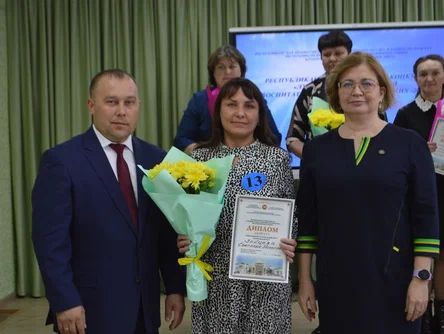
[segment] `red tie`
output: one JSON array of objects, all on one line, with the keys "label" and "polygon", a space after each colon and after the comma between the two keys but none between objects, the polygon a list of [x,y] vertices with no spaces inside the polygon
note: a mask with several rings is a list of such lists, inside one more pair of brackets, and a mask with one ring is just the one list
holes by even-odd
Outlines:
[{"label": "red tie", "polygon": [[123,151],[126,145],[120,144],[110,144],[110,146],[117,154],[117,159],[116,163],[117,169],[117,174],[120,187],[128,206],[133,224],[137,231],[138,218],[137,210],[137,206],[129,172],[128,166],[123,156]]}]

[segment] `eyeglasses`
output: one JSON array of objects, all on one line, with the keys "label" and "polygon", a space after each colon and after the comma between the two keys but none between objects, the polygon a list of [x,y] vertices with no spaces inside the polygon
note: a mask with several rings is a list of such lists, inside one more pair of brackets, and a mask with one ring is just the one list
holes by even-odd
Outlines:
[{"label": "eyeglasses", "polygon": [[231,71],[238,69],[240,67],[239,64],[233,62],[233,63],[227,66],[223,64],[220,64],[216,65],[215,70],[221,72],[226,72],[228,68]]},{"label": "eyeglasses", "polygon": [[355,82],[351,80],[345,80],[341,82],[338,82],[338,87],[346,92],[350,93],[354,90],[357,85],[361,91],[365,93],[368,93],[373,91],[379,84],[376,82],[370,79],[364,79],[359,82]]}]

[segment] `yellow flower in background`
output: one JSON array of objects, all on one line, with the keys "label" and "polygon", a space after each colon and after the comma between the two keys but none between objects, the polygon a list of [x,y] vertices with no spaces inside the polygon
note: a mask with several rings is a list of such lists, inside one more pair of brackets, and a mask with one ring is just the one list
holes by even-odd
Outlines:
[{"label": "yellow flower in background", "polygon": [[335,112],[330,109],[319,109],[312,112],[308,116],[312,124],[316,126],[325,128],[331,130],[336,128],[343,124],[345,120],[344,115]]},{"label": "yellow flower in background", "polygon": [[208,167],[202,162],[179,161],[174,163],[167,162],[163,162],[157,165],[148,171],[148,178],[153,179],[163,170],[167,171],[182,187],[188,194],[197,194],[201,191],[205,191],[215,186],[216,173],[214,169]]},{"label": "yellow flower in background", "polygon": [[337,128],[344,123],[345,119],[344,115],[343,114],[333,113],[334,114],[330,122],[330,126],[332,130],[333,129]]}]

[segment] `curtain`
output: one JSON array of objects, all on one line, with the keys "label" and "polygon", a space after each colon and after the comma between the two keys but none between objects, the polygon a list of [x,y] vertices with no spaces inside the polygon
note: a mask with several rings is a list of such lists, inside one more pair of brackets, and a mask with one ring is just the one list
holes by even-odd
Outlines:
[{"label": "curtain", "polygon": [[42,296],[44,292],[31,241],[31,210],[30,195],[42,151],[86,130],[91,121],[86,106],[89,81],[94,74],[105,68],[120,67],[133,74],[138,82],[141,101],[141,115],[137,131],[138,136],[164,148],[170,146],[183,110],[192,93],[207,84],[206,62],[211,51],[228,41],[228,27],[258,26],[444,20],[444,1],[437,0],[203,0],[6,0],[8,83],[8,105],[11,149],[11,173],[16,265],[16,291],[19,296]]}]

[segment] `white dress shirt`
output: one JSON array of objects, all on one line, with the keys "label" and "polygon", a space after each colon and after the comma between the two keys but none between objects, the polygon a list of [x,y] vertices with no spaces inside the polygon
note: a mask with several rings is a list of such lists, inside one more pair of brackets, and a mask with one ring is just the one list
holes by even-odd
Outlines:
[{"label": "white dress shirt", "polygon": [[[138,203],[136,166],[135,162],[134,153],[132,142],[132,134],[124,142],[120,143],[126,146],[123,152],[123,156],[128,166],[129,171],[132,185],[133,189],[135,195],[136,203]],[[110,164],[115,175],[118,181],[117,168],[117,154],[109,145],[113,143],[99,132],[93,124],[93,129],[107,157]]]}]

